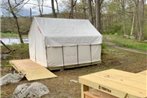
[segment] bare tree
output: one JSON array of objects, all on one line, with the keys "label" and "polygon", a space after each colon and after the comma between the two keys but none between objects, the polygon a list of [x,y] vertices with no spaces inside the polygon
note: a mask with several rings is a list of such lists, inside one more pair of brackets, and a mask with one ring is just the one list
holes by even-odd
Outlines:
[{"label": "bare tree", "polygon": [[144,19],[144,8],[145,0],[132,0],[134,1],[135,9],[134,16],[135,14],[134,18],[135,16],[135,19],[132,25],[135,26],[132,30],[133,32],[134,30],[135,38],[140,41],[143,40],[143,33]]},{"label": "bare tree", "polygon": [[[19,37],[21,43],[24,43],[22,37],[19,24],[18,21],[18,20],[17,16],[15,12],[16,8],[24,2],[24,0],[21,0],[18,4],[15,0],[15,4],[17,4],[13,7],[11,4],[10,0],[8,0],[8,4],[10,13],[12,14],[14,19],[15,19],[16,24]],[[28,1],[27,0],[27,2],[28,2]]]},{"label": "bare tree", "polygon": [[43,16],[43,12],[44,0],[37,0],[39,12],[41,17]]},{"label": "bare tree", "polygon": [[133,11],[132,20],[131,29],[130,36],[133,36],[134,28],[135,19],[135,15]]},{"label": "bare tree", "polygon": [[70,2],[71,6],[71,8],[69,16],[69,18],[74,18],[74,7],[76,6],[77,0],[71,0],[71,4]]},{"label": "bare tree", "polygon": [[94,24],[93,16],[92,5],[92,0],[88,0],[89,13],[89,19],[92,24]]},{"label": "bare tree", "polygon": [[53,15],[56,19],[57,15],[55,11],[54,0],[51,0],[52,10]]},{"label": "bare tree", "polygon": [[138,17],[139,15],[139,29],[140,27],[139,31],[138,38],[139,41],[143,40],[143,34],[144,20],[144,10],[145,0],[140,0],[139,3],[139,10],[138,15],[139,13]]},{"label": "bare tree", "polygon": [[123,33],[125,37],[127,35],[126,28],[126,6],[125,8],[126,4],[126,0],[120,0],[121,7],[122,11],[122,16],[123,24],[122,22],[123,26]]},{"label": "bare tree", "polygon": [[55,0],[57,8],[57,14],[59,14],[59,7],[58,0]]},{"label": "bare tree", "polygon": [[86,0],[82,0],[82,6],[83,4],[82,8],[83,8],[84,19],[86,19]]},{"label": "bare tree", "polygon": [[101,6],[103,2],[103,0],[95,0],[96,12],[96,28],[101,32],[102,29],[101,26],[102,28],[101,23]]}]

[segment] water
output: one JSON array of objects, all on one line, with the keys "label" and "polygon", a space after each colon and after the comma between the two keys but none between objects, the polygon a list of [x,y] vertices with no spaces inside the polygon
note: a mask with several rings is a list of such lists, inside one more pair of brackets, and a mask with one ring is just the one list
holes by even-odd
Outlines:
[{"label": "water", "polygon": [[[2,40],[6,45],[19,44],[20,44],[20,40],[17,38],[0,38],[0,40]],[[29,43],[29,42],[28,38],[23,38],[24,43]]]}]

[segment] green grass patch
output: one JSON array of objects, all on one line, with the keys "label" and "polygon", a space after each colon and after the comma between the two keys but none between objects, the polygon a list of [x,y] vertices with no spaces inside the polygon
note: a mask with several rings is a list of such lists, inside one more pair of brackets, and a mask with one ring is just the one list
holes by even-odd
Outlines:
[{"label": "green grass patch", "polygon": [[4,54],[9,51],[4,47],[2,45],[1,50],[2,55],[5,55],[5,58],[2,58],[1,63],[2,66],[9,66],[10,64],[9,65],[9,60],[16,59],[24,59],[29,58],[29,49],[28,44],[16,44],[12,45],[8,45],[9,48],[13,50],[13,51],[8,54]]},{"label": "green grass patch", "polygon": [[[1,32],[1,38],[19,38],[18,34],[13,32],[7,32],[5,33]],[[23,38],[26,38],[28,36],[26,35],[22,35]]]},{"label": "green grass patch", "polygon": [[134,39],[129,39],[122,37],[124,36],[118,35],[104,35],[104,39],[105,38],[119,46],[125,47],[133,49],[135,49],[143,51],[147,51],[147,43],[143,42],[140,42]]}]

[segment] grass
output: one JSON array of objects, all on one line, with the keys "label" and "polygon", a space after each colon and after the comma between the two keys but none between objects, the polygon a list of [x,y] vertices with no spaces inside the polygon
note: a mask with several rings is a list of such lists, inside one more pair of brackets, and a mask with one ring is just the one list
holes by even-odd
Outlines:
[{"label": "grass", "polygon": [[[11,53],[7,54],[8,55],[4,57],[6,58],[2,58],[1,63],[2,66],[10,66],[9,61],[9,60],[16,59],[24,59],[29,58],[29,53],[28,44],[16,44],[12,45],[8,45],[9,48],[13,50]],[[7,55],[5,53],[9,51],[4,47],[2,45],[1,50],[1,54],[4,55],[4,54]]]},{"label": "grass", "polygon": [[[19,37],[17,33],[11,32],[7,32],[5,33],[1,32],[1,38],[18,38]],[[23,35],[23,39],[25,37],[27,37],[27,35]]]},{"label": "grass", "polygon": [[139,42],[135,40],[131,39],[128,39],[123,37],[119,35],[104,35],[104,39],[105,38],[119,46],[128,48],[135,49],[143,51],[147,51],[147,43],[143,42]]}]

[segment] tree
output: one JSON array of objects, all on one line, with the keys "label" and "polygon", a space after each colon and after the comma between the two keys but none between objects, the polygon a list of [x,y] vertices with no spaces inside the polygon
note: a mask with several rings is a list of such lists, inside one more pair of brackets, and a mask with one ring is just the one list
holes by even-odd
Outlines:
[{"label": "tree", "polygon": [[[15,20],[16,24],[19,37],[21,43],[24,43],[22,37],[19,24],[18,21],[17,15],[16,14],[18,10],[17,7],[19,7],[21,5],[22,5],[21,8],[25,5],[29,0],[24,3],[24,0],[22,0],[18,2],[15,0],[15,4],[13,6],[10,1],[11,0],[7,0],[9,1],[7,2],[8,4],[9,9],[8,7],[9,12],[12,14],[12,15]],[[19,8],[19,9],[20,9],[20,8]]]},{"label": "tree", "polygon": [[70,8],[71,6],[70,10],[71,9],[70,11],[69,18],[74,18],[74,7],[76,6],[77,0],[71,0],[70,4],[71,4]]},{"label": "tree", "polygon": [[88,0],[89,13],[89,19],[92,24],[94,24],[93,16],[92,5],[92,0]]},{"label": "tree", "polygon": [[41,18],[43,16],[43,12],[44,0],[37,0],[38,4],[39,11]]},{"label": "tree", "polygon": [[139,31],[138,38],[139,41],[143,40],[143,34],[144,20],[144,12],[145,0],[140,0],[139,5],[139,13],[138,11],[139,17],[139,29],[140,27]]},{"label": "tree", "polygon": [[59,14],[59,7],[58,0],[55,0],[57,8],[57,14]]},{"label": "tree", "polygon": [[56,19],[57,15],[55,11],[54,0],[51,0],[52,10],[53,15]]},{"label": "tree", "polygon": [[136,11],[134,13],[135,17],[134,15],[135,19],[133,23],[135,24],[131,24],[136,27],[134,28],[132,28],[132,34],[134,30],[135,38],[139,41],[143,40],[143,34],[144,20],[144,10],[145,0],[133,0],[135,6],[134,10]]},{"label": "tree", "polygon": [[101,32],[102,29],[101,26],[102,28],[101,23],[101,6],[103,2],[103,0],[95,0],[96,12],[96,28]]},{"label": "tree", "polygon": [[126,4],[126,0],[120,0],[121,7],[122,11],[122,14],[123,18],[122,16],[123,20],[122,18],[123,22],[123,32],[124,36],[127,35],[126,32],[126,7],[124,7],[128,4]]},{"label": "tree", "polygon": [[86,0],[82,0],[83,8],[82,6],[83,9],[84,19],[86,19]]}]

